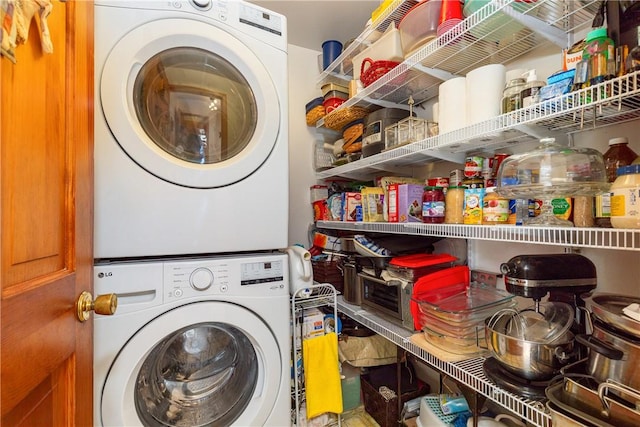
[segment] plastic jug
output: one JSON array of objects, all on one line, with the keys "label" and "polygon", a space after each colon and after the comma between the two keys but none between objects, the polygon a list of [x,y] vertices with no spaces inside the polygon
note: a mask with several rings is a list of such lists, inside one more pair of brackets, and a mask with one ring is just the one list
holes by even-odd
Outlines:
[{"label": "plastic jug", "polygon": [[311,253],[301,246],[294,245],[289,247],[284,251],[287,253],[289,261],[289,283],[290,293],[299,297],[310,296],[310,288],[313,284],[313,273],[311,261]]}]

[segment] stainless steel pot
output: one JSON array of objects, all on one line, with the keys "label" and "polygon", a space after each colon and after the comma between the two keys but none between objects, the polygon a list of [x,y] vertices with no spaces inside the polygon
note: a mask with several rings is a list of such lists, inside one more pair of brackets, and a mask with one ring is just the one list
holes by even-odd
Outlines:
[{"label": "stainless steel pot", "polygon": [[530,380],[546,380],[552,378],[565,365],[573,358],[574,342],[574,335],[570,330],[566,330],[562,335],[547,343],[529,341],[506,334],[506,324],[509,320],[508,316],[502,316],[496,319],[492,318],[485,320],[486,342],[493,356],[501,366],[518,377]]},{"label": "stainless steel pot", "polygon": [[343,275],[344,283],[344,289],[343,296],[345,301],[349,303],[357,305],[361,305],[362,300],[361,293],[361,288],[357,280],[357,267],[355,262],[345,262],[342,266]]},{"label": "stainless steel pot", "polygon": [[591,375],[599,382],[604,382],[610,379],[630,387],[636,390],[640,390],[640,370],[638,366],[640,362],[640,339],[618,332],[606,324],[596,318],[592,319],[593,331],[591,335],[577,335],[576,340],[590,349],[586,370]]}]

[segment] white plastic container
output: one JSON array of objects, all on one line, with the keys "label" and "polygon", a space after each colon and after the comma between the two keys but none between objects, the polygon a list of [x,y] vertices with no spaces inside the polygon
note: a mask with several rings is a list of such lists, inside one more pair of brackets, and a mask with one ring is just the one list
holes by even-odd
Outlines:
[{"label": "white plastic container", "polygon": [[353,68],[353,75],[354,79],[360,79],[361,65],[365,58],[369,58],[375,61],[385,60],[390,61],[402,62],[404,58],[401,41],[400,33],[393,21],[380,38],[371,45],[356,55],[352,58]]},{"label": "white plastic container", "polygon": [[629,165],[618,168],[617,172],[618,176],[611,187],[611,223],[614,228],[640,229],[640,165]]}]

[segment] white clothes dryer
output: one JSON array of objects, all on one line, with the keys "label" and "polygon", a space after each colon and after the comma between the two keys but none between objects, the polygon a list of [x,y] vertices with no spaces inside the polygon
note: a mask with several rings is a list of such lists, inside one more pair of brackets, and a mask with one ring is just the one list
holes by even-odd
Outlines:
[{"label": "white clothes dryer", "polygon": [[95,0],[95,229],[94,256],[98,259],[253,251],[285,248],[288,240],[288,127],[286,17],[242,1],[208,0]]},{"label": "white clothes dryer", "polygon": [[94,316],[94,426],[164,426],[187,427],[222,425],[247,426],[290,426],[290,360],[288,267],[286,254],[266,253],[242,256],[220,256],[213,258],[158,260],[98,264],[94,269],[95,290],[96,294],[117,293],[118,306],[114,316]]}]

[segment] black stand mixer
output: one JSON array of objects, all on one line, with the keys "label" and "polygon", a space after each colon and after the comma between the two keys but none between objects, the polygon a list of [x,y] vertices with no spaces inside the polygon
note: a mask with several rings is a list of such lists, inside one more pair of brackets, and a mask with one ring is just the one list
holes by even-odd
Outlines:
[{"label": "black stand mixer", "polygon": [[[539,313],[542,299],[548,296],[547,301],[564,303],[573,307],[574,317],[569,330],[575,335],[586,333],[586,319],[587,313],[580,295],[596,288],[597,280],[595,265],[586,257],[576,254],[547,254],[543,255],[522,255],[514,257],[500,266],[500,270],[504,274],[506,290],[515,296],[533,299],[533,308],[524,311]],[[484,365],[485,374],[502,388],[530,399],[541,400],[545,398],[544,391],[553,375],[535,377],[519,374],[499,360],[494,347],[492,351],[494,356],[486,359]],[[570,358],[577,360],[585,356],[586,350],[577,346]],[[489,342],[490,346],[497,346],[501,343]]]}]

